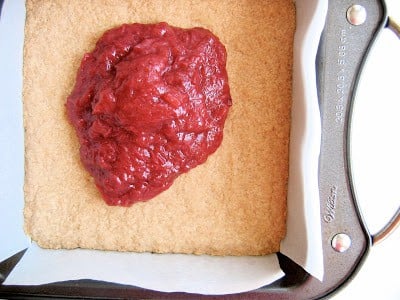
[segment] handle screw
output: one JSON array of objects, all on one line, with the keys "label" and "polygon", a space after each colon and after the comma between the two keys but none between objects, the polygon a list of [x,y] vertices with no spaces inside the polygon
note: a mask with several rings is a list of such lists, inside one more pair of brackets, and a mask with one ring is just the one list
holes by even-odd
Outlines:
[{"label": "handle screw", "polygon": [[341,253],[346,251],[350,248],[351,244],[351,240],[349,236],[347,234],[343,233],[338,233],[332,238],[331,245],[334,250]]},{"label": "handle screw", "polygon": [[367,15],[366,9],[363,6],[355,4],[355,5],[350,6],[347,11],[347,19],[350,24],[357,26],[362,24],[366,21]]}]

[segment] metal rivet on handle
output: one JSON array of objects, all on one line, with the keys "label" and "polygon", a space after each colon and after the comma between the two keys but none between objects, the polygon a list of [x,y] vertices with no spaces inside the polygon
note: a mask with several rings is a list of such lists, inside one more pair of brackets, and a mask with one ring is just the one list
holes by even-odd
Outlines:
[{"label": "metal rivet on handle", "polygon": [[344,252],[350,248],[351,244],[351,240],[349,236],[347,234],[343,233],[339,233],[334,236],[331,242],[332,248],[336,251],[341,253]]},{"label": "metal rivet on handle", "polygon": [[367,15],[366,9],[363,6],[355,4],[355,5],[350,6],[347,11],[347,19],[350,24],[355,25],[360,25],[364,23],[366,21]]}]

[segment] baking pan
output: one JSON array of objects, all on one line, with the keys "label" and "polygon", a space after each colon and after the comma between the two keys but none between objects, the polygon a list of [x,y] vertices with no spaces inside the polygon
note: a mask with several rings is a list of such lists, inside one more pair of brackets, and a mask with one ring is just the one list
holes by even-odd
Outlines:
[{"label": "baking pan", "polygon": [[[320,42],[316,63],[319,104],[321,115],[322,135],[319,166],[320,214],[325,274],[322,282],[311,276],[295,263],[284,255],[278,254],[279,261],[285,276],[272,284],[250,292],[223,296],[210,296],[182,293],[163,293],[135,287],[90,280],[69,281],[36,286],[5,286],[0,284],[0,298],[108,298],[173,299],[212,299],[216,298],[243,299],[312,299],[326,297],[337,291],[348,282],[362,265],[371,246],[379,242],[399,224],[400,209],[380,232],[373,236],[369,233],[358,206],[352,182],[351,166],[349,160],[349,130],[351,122],[352,106],[360,74],[370,48],[380,31],[388,27],[399,33],[399,29],[387,16],[384,2],[377,0],[358,1],[358,6],[354,6],[352,1],[338,1],[330,0],[325,26]],[[23,255],[23,251],[0,263],[0,283],[5,279],[15,265]],[[3,2],[0,0],[0,13]]]}]

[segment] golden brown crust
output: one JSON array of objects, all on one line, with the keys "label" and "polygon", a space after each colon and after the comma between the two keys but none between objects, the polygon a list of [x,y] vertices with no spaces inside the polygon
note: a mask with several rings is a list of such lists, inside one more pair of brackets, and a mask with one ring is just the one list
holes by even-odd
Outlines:
[{"label": "golden brown crust", "polygon": [[[88,248],[109,250],[187,253],[222,255],[262,255],[278,251],[280,242],[285,234],[287,176],[288,172],[288,143],[290,120],[292,49],[295,24],[294,5],[291,0],[247,1],[224,0],[220,1],[186,0],[165,1],[161,0],[147,1],[118,0],[114,1],[44,1],[26,0],[27,16],[25,32],[24,65],[24,108],[26,165],[25,190],[25,230],[40,246],[47,248]],[[161,21],[184,28],[199,26],[209,29],[225,44],[228,54],[228,72],[233,104],[226,122],[222,146],[204,164],[179,177],[170,189],[148,202],[136,204],[130,208],[108,207],[101,198],[91,178],[80,163],[77,140],[73,127],[67,122],[64,103],[74,84],[77,69],[84,53],[92,50],[96,41],[105,30],[123,23],[152,23]]]}]

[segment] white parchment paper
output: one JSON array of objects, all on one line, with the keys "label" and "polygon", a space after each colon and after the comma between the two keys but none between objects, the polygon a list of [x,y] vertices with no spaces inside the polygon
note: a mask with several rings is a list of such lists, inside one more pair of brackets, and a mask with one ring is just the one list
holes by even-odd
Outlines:
[{"label": "white parchment paper", "polygon": [[25,12],[23,1],[5,1],[0,18],[0,84],[1,88],[0,101],[0,223],[0,261],[1,261],[27,247],[29,242],[23,231],[23,216],[22,212],[24,204],[23,197],[24,165],[24,151],[23,132],[22,109],[22,74],[23,44]]},{"label": "white parchment paper", "polygon": [[[274,281],[283,276],[275,255],[260,257],[223,257],[201,256],[178,254],[122,253],[78,249],[74,250],[44,250],[33,243],[18,266],[8,277],[6,284],[16,284],[33,285],[51,282],[87,278],[125,284],[131,284],[149,289],[167,292],[181,291],[206,294],[223,294],[240,292],[254,289]],[[32,271],[36,274],[33,277]]]},{"label": "white parchment paper", "polygon": [[[27,247],[27,251],[3,284],[18,285],[34,285],[68,280],[85,279],[92,279],[131,285],[166,292],[176,291],[207,294],[225,294],[249,291],[271,283],[284,275],[280,268],[276,254],[260,257],[218,257],[171,254],[125,253],[76,249],[78,250],[45,250],[30,242],[22,231],[23,185],[23,140],[21,99],[23,30],[25,15],[23,0],[5,0],[0,21],[0,58],[1,66],[12,66],[13,71],[2,67],[0,73],[2,85],[7,82],[5,97],[1,99],[2,107],[0,118],[0,126],[7,129],[0,132],[0,163],[1,167],[0,182],[0,261]],[[327,1],[311,0],[300,0],[296,2],[297,18],[297,27],[294,48],[294,94],[293,99],[288,206],[288,225],[287,236],[281,245],[281,252],[290,257],[312,275],[322,281],[323,275],[323,264],[319,206],[318,175],[318,160],[320,144],[320,124],[315,76],[315,60],[319,38],[324,24],[327,6]]]}]

